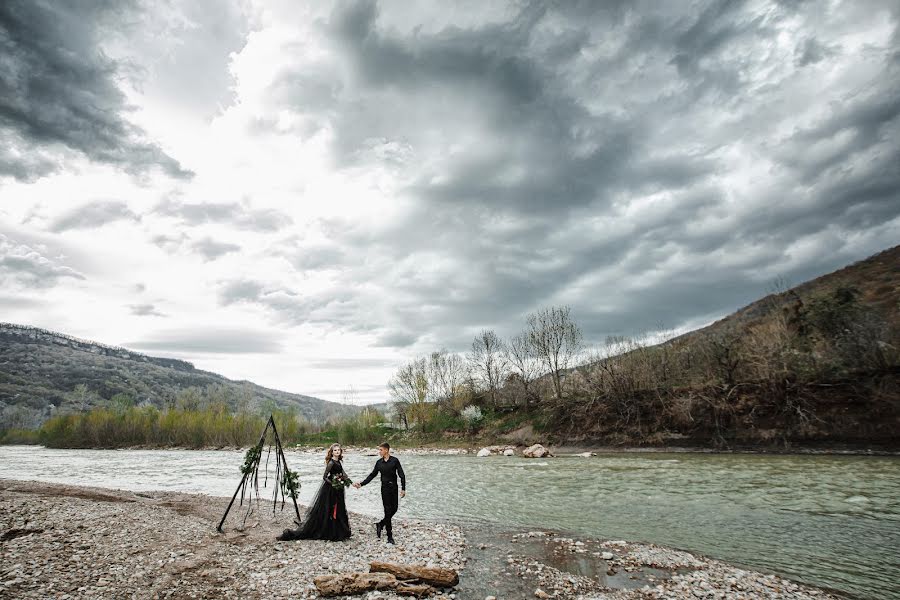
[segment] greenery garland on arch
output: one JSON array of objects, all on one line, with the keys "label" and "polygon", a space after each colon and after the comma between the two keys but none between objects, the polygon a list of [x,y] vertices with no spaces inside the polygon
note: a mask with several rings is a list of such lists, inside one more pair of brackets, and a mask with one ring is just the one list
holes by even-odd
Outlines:
[{"label": "greenery garland on arch", "polygon": [[280,495],[282,511],[285,503],[286,497],[290,497],[294,506],[297,525],[301,524],[297,499],[301,485],[299,481],[299,474],[288,467],[279,435],[272,415],[271,414],[257,444],[246,451],[241,468],[242,478],[217,528],[219,532],[223,531],[222,527],[238,495],[242,496],[239,505],[243,506],[245,498],[249,505],[242,521],[243,525],[253,510],[253,495],[258,506],[260,501],[259,488],[259,474],[263,452],[270,429],[273,438],[269,443],[263,472],[264,478],[263,487],[267,487],[269,474],[268,465],[274,445],[276,463],[273,490],[273,515],[277,507]]}]

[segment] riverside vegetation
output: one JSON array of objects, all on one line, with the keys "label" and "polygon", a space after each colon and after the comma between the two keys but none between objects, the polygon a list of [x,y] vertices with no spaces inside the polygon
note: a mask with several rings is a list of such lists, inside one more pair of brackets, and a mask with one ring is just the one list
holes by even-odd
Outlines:
[{"label": "riverside vegetation", "polygon": [[[54,415],[39,428],[5,428],[3,442],[37,442],[62,447],[180,446],[187,447],[243,446],[252,444],[270,412],[274,412],[286,444],[369,444],[386,439],[399,446],[427,444],[463,445],[498,441],[528,443],[539,439],[556,443],[620,445],[739,447],[818,445],[896,449],[900,409],[900,323],[897,294],[900,271],[900,247],[895,247],[854,265],[789,290],[779,290],[708,327],[679,336],[662,333],[643,338],[610,337],[600,348],[585,349],[580,329],[567,307],[548,307],[527,316],[524,331],[505,340],[489,329],[479,333],[466,355],[442,350],[415,359],[400,367],[388,383],[392,401],[382,413],[370,409],[317,421],[270,404],[254,411],[239,410],[221,398],[216,387],[182,389],[166,407],[138,406],[130,395],[119,393],[88,411]],[[70,395],[95,393],[78,386]]]}]

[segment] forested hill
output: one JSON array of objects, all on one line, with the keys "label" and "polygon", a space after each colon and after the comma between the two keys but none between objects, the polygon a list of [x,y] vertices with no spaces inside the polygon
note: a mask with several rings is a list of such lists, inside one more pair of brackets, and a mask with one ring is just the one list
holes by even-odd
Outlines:
[{"label": "forested hill", "polygon": [[35,428],[57,411],[84,411],[116,400],[160,407],[197,408],[221,402],[233,411],[258,412],[269,410],[292,410],[314,423],[323,421],[329,417],[350,414],[359,409],[313,397],[266,388],[247,381],[232,381],[218,374],[197,369],[188,361],[150,356],[123,348],[105,345],[38,328],[0,322],[0,428]]}]

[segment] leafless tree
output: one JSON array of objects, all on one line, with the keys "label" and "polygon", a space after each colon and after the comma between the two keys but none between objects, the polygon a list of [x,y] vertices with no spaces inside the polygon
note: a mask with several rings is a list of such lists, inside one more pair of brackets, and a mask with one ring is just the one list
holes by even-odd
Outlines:
[{"label": "leafless tree", "polygon": [[732,386],[736,384],[738,371],[744,361],[740,351],[740,335],[736,332],[728,331],[708,335],[704,338],[703,348],[708,364],[715,375],[719,377],[725,385]]},{"label": "leafless tree", "polygon": [[462,357],[443,349],[430,355],[428,363],[428,371],[429,397],[439,405],[455,407],[457,398],[465,393],[465,385],[468,378],[468,372],[466,362]]},{"label": "leafless tree", "polygon": [[525,403],[527,407],[533,393],[530,387],[532,382],[540,375],[541,367],[541,360],[536,354],[527,333],[522,333],[512,337],[505,346],[505,357],[510,368],[517,376],[524,390]]},{"label": "leafless tree", "polygon": [[422,424],[427,413],[426,404],[429,398],[428,361],[424,358],[416,358],[400,368],[390,380],[388,384],[389,392],[395,403],[403,403],[406,407],[404,413],[406,417]]},{"label": "leafless tree", "polygon": [[469,360],[476,378],[481,384],[484,390],[489,393],[492,403],[496,403],[498,390],[507,370],[503,341],[491,330],[483,330],[473,341]]},{"label": "leafless tree", "polygon": [[557,399],[562,398],[562,373],[571,366],[582,349],[582,332],[570,317],[570,306],[560,306],[541,309],[527,317],[529,343],[545,368],[549,371],[553,385],[554,393]]}]

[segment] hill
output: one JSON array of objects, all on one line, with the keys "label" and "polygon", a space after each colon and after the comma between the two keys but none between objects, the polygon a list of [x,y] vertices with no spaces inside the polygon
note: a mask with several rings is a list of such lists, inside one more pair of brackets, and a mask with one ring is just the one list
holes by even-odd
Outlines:
[{"label": "hill", "polygon": [[0,323],[0,430],[7,428],[34,429],[53,414],[84,411],[107,404],[115,398],[127,397],[138,405],[195,407],[206,404],[222,403],[233,411],[258,412],[276,410],[294,411],[313,423],[320,423],[330,417],[354,414],[359,409],[313,397],[266,388],[247,381],[232,381],[218,374],[198,369],[187,361],[150,356],[119,347],[109,346],[38,328],[8,323]]},{"label": "hill", "polygon": [[771,294],[703,328],[654,344],[623,338],[609,339],[606,348],[586,363],[566,373],[567,393],[560,399],[548,393],[547,375],[539,379],[541,414],[538,419],[549,438],[567,442],[597,441],[606,444],[723,446],[757,446],[769,444],[844,445],[890,448],[900,447],[900,388],[896,379],[900,369],[900,245],[793,288]]},{"label": "hill", "polygon": [[689,332],[672,342],[694,343],[705,336],[722,334],[731,331],[742,331],[774,318],[795,315],[809,303],[842,289],[853,290],[856,295],[855,301],[882,321],[887,328],[896,331],[900,330],[900,246],[895,246],[870,257],[786,290],[778,290],[703,328]]}]

